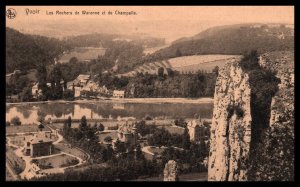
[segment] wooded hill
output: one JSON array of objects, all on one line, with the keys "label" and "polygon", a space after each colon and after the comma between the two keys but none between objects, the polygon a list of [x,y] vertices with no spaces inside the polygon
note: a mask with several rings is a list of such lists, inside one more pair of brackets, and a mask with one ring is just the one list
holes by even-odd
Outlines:
[{"label": "wooded hill", "polygon": [[150,55],[148,55],[146,61],[153,61],[171,58],[175,57],[184,56],[206,54],[227,54],[238,55],[249,52],[252,50],[256,50],[260,53],[272,51],[285,50],[294,50],[294,32],[293,25],[276,24],[238,24],[240,25],[221,26],[208,29],[192,37],[186,38],[182,38],[174,42],[168,47],[160,50]]}]

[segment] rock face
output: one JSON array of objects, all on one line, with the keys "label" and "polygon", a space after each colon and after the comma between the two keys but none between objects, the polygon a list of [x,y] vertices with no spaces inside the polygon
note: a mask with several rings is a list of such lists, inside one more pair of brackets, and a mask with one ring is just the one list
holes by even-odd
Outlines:
[{"label": "rock face", "polygon": [[258,145],[257,161],[252,164],[249,171],[252,173],[251,180],[282,181],[294,181],[294,52],[288,51],[281,51],[279,52],[273,52],[265,54],[261,57],[259,63],[264,68],[276,72],[276,77],[280,79],[280,84],[278,84],[278,90],[272,99],[270,110],[271,110],[269,126],[265,131],[263,136],[262,143]]},{"label": "rock face", "polygon": [[176,162],[177,161],[171,160],[170,160],[165,164],[164,173],[164,181],[178,181],[178,166]]},{"label": "rock face", "polygon": [[[208,165],[208,181],[234,181],[257,180],[294,180],[294,76],[294,60],[293,58],[294,52],[273,52],[260,56],[258,63],[258,71],[254,70],[245,70],[239,61],[228,62],[219,73],[215,88],[213,116],[211,130],[210,149]],[[280,84],[276,83],[278,89],[272,96],[272,101],[267,108],[270,113],[265,115],[267,122],[262,129],[257,130],[257,123],[261,116],[253,115],[259,113],[253,103],[258,98],[254,95],[262,87],[253,85],[253,80],[257,81],[261,77],[257,77],[259,71],[267,75],[269,71],[273,74],[280,80]],[[269,93],[260,92],[259,94],[266,94],[261,96],[267,98]],[[266,88],[273,90],[271,83]],[[268,84],[268,80],[265,80],[264,85]],[[256,134],[261,131],[259,136]]]},{"label": "rock face", "polygon": [[248,157],[251,135],[251,124],[250,101],[250,96],[251,90],[249,84],[249,78],[239,65],[239,61],[234,61],[226,64],[220,72],[217,81],[216,80],[214,107],[211,131],[210,151],[209,155],[208,174],[208,181],[220,181],[247,180],[245,164]]}]

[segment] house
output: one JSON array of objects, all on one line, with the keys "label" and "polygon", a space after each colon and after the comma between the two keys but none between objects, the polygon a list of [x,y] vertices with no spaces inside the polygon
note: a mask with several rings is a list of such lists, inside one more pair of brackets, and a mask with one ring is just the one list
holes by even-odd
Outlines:
[{"label": "house", "polygon": [[[32,87],[32,94],[33,98],[36,98],[42,95],[43,95],[43,93],[41,89],[39,89],[39,82],[36,82]],[[60,84],[62,86],[63,92],[64,90],[64,80],[62,80],[61,79]],[[51,87],[51,83],[46,83],[47,87],[49,88]]]},{"label": "house", "polygon": [[39,86],[39,82],[36,82],[32,87],[32,94],[33,98],[36,98],[40,96],[41,94],[42,96],[42,90],[38,88]]},{"label": "house", "polygon": [[82,88],[80,87],[74,87],[74,97],[78,97],[82,94],[81,93]]},{"label": "house", "polygon": [[85,86],[90,79],[90,77],[92,76],[88,75],[81,74],[79,75],[78,76],[76,79],[80,85],[81,86]]},{"label": "house", "polygon": [[25,147],[24,152],[25,150],[25,155],[29,155],[32,157],[37,157],[42,156],[51,155],[53,148],[52,141],[50,137],[48,137],[52,135],[47,135],[46,132],[40,132],[28,138],[27,139],[25,142]]},{"label": "house", "polygon": [[187,127],[191,142],[192,141],[198,141],[202,138],[204,138],[205,134],[205,128],[203,124],[203,121],[200,116],[198,119],[194,119],[194,120],[188,122]]},{"label": "house", "polygon": [[131,143],[135,144],[136,142],[137,135],[136,128],[135,124],[134,123],[130,123],[126,122],[125,124],[119,126],[118,131],[118,139],[122,142],[127,143]]},{"label": "house", "polygon": [[117,131],[118,133],[118,138],[112,141],[113,148],[115,148],[115,144],[118,140],[123,143],[130,144],[136,144],[137,142],[138,135],[136,129],[136,127],[134,123],[130,123],[130,125],[126,120],[126,123],[119,126]]},{"label": "house", "polygon": [[123,90],[114,90],[113,93],[113,98],[124,98],[125,96],[125,91]]}]

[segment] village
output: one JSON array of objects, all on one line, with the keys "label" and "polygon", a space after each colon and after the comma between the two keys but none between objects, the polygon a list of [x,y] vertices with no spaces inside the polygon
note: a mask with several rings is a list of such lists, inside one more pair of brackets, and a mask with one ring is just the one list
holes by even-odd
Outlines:
[{"label": "village", "polygon": [[[198,116],[186,123],[183,119],[173,121],[173,124],[157,127],[148,121],[146,126],[145,121],[128,120],[124,121],[119,121],[115,126],[104,126],[101,124],[92,126],[87,124],[90,120],[83,117],[79,123],[74,122],[70,119],[66,120],[64,124],[55,121],[40,119],[40,124],[28,126],[27,131],[17,130],[11,130],[19,127],[11,125],[6,137],[7,145],[6,143],[7,153],[7,166],[8,170],[15,180],[29,180],[33,178],[37,178],[51,174],[56,174],[63,173],[67,170],[85,168],[91,164],[91,152],[73,142],[66,133],[67,126],[73,129],[82,129],[83,122],[89,128],[94,128],[94,135],[98,138],[97,142],[101,146],[112,150],[113,157],[117,158],[127,154],[128,155],[133,146],[135,154],[138,151],[142,152],[145,158],[150,161],[155,160],[162,163],[162,153],[166,150],[171,148],[178,151],[186,151],[179,145],[167,145],[162,142],[153,142],[150,136],[154,136],[166,130],[167,134],[180,138],[186,136],[188,141],[196,144],[203,143],[207,146],[209,135],[209,120],[205,120]],[[203,167],[207,167],[207,158],[203,160]],[[149,132],[149,127],[152,128],[152,132]],[[32,132],[28,132],[28,128],[32,130]],[[188,133],[187,137],[184,133]]]}]

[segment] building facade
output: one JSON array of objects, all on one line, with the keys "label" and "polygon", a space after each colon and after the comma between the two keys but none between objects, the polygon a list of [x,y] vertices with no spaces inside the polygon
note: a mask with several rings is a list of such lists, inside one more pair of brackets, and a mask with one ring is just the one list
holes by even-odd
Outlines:
[{"label": "building facade", "polygon": [[44,132],[39,132],[39,133],[34,135],[26,140],[25,143],[25,147],[24,152],[25,150],[25,155],[30,155],[28,156],[35,157],[51,155],[53,151],[53,149],[52,140],[47,136],[51,136],[52,135],[48,135]]},{"label": "building facade", "polygon": [[205,128],[203,124],[203,120],[199,117],[198,119],[194,119],[194,120],[188,122],[187,127],[191,142],[192,141],[200,141],[200,139],[205,137]]},{"label": "building facade", "polygon": [[125,91],[123,90],[114,90],[113,93],[113,97],[116,98],[124,98],[125,96]]}]

